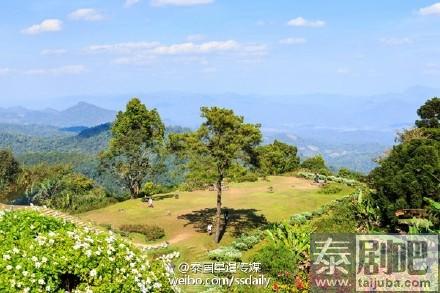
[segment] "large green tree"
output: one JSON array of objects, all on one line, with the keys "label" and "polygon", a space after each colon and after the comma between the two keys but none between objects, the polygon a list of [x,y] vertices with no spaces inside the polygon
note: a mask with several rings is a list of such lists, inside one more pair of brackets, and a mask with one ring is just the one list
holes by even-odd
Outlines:
[{"label": "large green tree", "polygon": [[429,100],[417,110],[417,114],[419,115],[420,119],[416,121],[416,126],[420,128],[440,128],[440,98],[435,97]]},{"label": "large green tree", "polygon": [[434,98],[425,103],[418,111],[421,120],[416,120],[416,128],[405,131],[399,135],[399,144],[393,147],[384,158],[379,161],[380,165],[369,174],[371,185],[376,191],[374,196],[383,213],[382,215],[385,223],[393,226],[396,222],[395,212],[399,209],[407,209],[424,208],[426,204],[423,199],[426,198],[436,201],[440,200],[440,131],[438,123],[438,116],[440,103],[440,99]]},{"label": "large green tree", "polygon": [[205,163],[206,170],[205,175],[210,177],[211,182],[215,184],[217,192],[216,221],[216,226],[215,241],[220,242],[222,203],[223,180],[228,176],[228,172],[236,165],[246,166],[248,167],[256,163],[256,148],[260,143],[262,138],[259,124],[249,124],[244,122],[244,118],[235,114],[232,110],[216,107],[201,107],[201,116],[204,120],[201,126],[193,133],[174,135],[170,138],[174,150],[183,153],[187,157],[189,164],[193,163],[198,160]]},{"label": "large green tree", "polygon": [[276,140],[271,144],[268,144],[257,148],[258,154],[259,167],[263,174],[272,175],[277,175],[289,172],[299,167],[299,163],[300,161],[297,155],[297,148],[294,146]]},{"label": "large green tree", "polygon": [[156,175],[161,168],[160,163],[160,155],[164,140],[164,126],[156,109],[148,110],[145,105],[141,103],[139,99],[134,98],[127,104],[125,112],[119,112],[112,127],[112,137],[109,143],[109,148],[100,155],[102,165],[113,173],[117,175],[128,189],[132,197],[138,197],[141,190],[142,185],[147,178]]},{"label": "large green tree", "polygon": [[18,162],[14,157],[11,151],[7,150],[0,150],[0,193],[6,189],[10,184],[14,183],[18,176],[20,172],[20,167]]}]

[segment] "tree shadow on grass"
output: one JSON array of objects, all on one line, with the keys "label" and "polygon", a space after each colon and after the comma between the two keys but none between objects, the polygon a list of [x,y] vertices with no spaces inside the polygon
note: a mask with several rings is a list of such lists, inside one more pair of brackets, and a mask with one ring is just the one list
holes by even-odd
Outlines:
[{"label": "tree shadow on grass", "polygon": [[[268,224],[268,222],[264,215],[259,215],[255,213],[259,211],[255,209],[240,209],[222,208],[222,218],[221,237],[224,233],[228,229],[234,237],[238,236],[245,232]],[[201,210],[193,211],[190,213],[178,216],[178,219],[186,220],[187,222],[184,226],[193,225],[198,233],[206,233],[207,225],[212,224],[215,228],[215,220],[216,208],[206,208]],[[229,219],[225,225],[223,216],[226,209],[229,214]]]}]

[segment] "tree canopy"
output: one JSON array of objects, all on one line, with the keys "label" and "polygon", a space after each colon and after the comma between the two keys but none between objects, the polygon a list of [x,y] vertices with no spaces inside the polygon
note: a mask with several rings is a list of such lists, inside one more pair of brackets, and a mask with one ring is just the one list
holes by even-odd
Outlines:
[{"label": "tree canopy", "polygon": [[7,150],[0,150],[0,193],[16,180],[20,172],[20,166],[18,162],[14,157],[11,151]]},{"label": "tree canopy", "polygon": [[435,97],[431,99],[430,99],[416,111],[419,116],[421,118],[415,122],[416,126],[420,128],[440,128],[440,98],[436,97]]},{"label": "tree canopy", "polygon": [[299,158],[297,155],[297,150],[296,146],[289,145],[274,139],[274,143],[257,147],[258,157],[258,162],[260,170],[263,174],[272,175],[279,175],[288,172],[292,171],[299,167]]},{"label": "tree canopy", "polygon": [[301,164],[301,168],[307,169],[313,172],[325,174],[330,173],[329,168],[326,166],[324,158],[320,155],[315,155],[317,156],[310,157],[305,159]]},{"label": "tree canopy", "polygon": [[399,135],[398,144],[379,162],[380,166],[373,170],[370,174],[371,185],[375,190],[375,197],[379,206],[383,212],[383,218],[385,223],[394,223],[397,219],[395,215],[396,210],[401,209],[409,209],[422,208],[426,205],[424,198],[430,199],[436,201],[440,200],[440,132],[438,126],[438,116],[440,103],[440,99],[434,98],[429,100],[417,111],[422,120],[416,120],[416,128],[405,131]]},{"label": "tree canopy", "polygon": [[119,112],[112,127],[112,136],[107,150],[101,154],[101,161],[104,167],[119,177],[124,185],[128,188],[132,197],[138,196],[142,186],[148,176],[153,176],[159,170],[160,154],[164,139],[164,126],[156,109],[148,110],[145,105],[141,103],[139,99],[135,98],[128,103],[124,112]]}]

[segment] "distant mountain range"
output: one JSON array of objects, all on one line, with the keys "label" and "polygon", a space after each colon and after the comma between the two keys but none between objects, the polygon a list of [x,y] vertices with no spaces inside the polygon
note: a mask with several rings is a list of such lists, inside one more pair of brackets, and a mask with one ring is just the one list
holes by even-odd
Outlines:
[{"label": "distant mountain range", "polygon": [[[200,106],[218,106],[232,108],[237,113],[246,117],[246,121],[262,124],[265,142],[270,142],[275,138],[298,146],[301,154],[307,156],[322,153],[332,166],[337,167],[345,166],[362,171],[367,171],[375,166],[372,160],[392,145],[397,131],[411,126],[417,117],[416,111],[429,97],[440,96],[440,89],[421,87],[413,87],[403,92],[366,96],[355,96],[323,94],[273,96],[226,94],[218,94],[212,95],[169,92],[92,97],[72,97],[56,99],[56,102],[65,105],[78,102],[73,106],[64,110],[47,109],[43,110],[31,110],[21,107],[0,109],[0,133],[19,133],[25,135],[52,135],[63,136],[77,135],[85,137],[92,137],[104,127],[88,129],[87,128],[111,122],[115,119],[116,111],[104,109],[93,104],[115,109],[123,109],[127,101],[134,96],[139,97],[150,108],[157,108],[166,125],[177,125],[194,128],[201,123]],[[87,99],[88,103],[79,101]]]},{"label": "distant mountain range", "polygon": [[416,118],[416,111],[429,97],[440,96],[440,89],[417,86],[410,88],[403,92],[372,95],[368,96],[325,94],[262,96],[264,95],[241,95],[232,93],[222,94],[194,94],[175,92],[141,93],[121,95],[70,97],[53,99],[53,105],[68,105],[76,102],[77,104],[65,110],[59,111],[51,109],[41,110],[30,110],[20,107],[4,109],[0,109],[0,122],[19,124],[31,124],[50,125],[62,127],[92,126],[112,121],[117,113],[112,110],[107,110],[101,107],[118,110],[123,109],[128,100],[133,96],[137,96],[150,108],[157,108],[167,125],[178,125],[195,128],[201,123],[200,112],[200,106],[219,106],[231,108],[237,113],[244,116],[247,121],[262,123],[265,132],[280,132],[291,133],[305,138],[316,139],[330,143],[377,143],[391,146],[393,142],[396,130],[411,126]]},{"label": "distant mountain range", "polygon": [[81,126],[88,127],[112,121],[115,119],[116,112],[111,110],[107,110],[85,102],[79,102],[78,104],[65,110],[59,111],[53,109],[35,110],[30,110],[23,107],[0,108],[0,123],[31,125],[33,124],[40,125],[47,125],[59,127],[64,127]]}]

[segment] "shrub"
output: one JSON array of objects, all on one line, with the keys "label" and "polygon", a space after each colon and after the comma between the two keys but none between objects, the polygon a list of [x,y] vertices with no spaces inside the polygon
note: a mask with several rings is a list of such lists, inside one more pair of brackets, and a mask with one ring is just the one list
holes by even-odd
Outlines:
[{"label": "shrub", "polygon": [[324,159],[321,155],[318,155],[313,157],[307,158],[301,163],[301,168],[303,168],[311,171],[314,172],[327,175],[330,175],[331,173],[329,169],[325,164],[325,160]]},{"label": "shrub", "polygon": [[67,291],[92,292],[172,292],[162,264],[158,262],[149,262],[146,255],[142,253],[128,242],[108,232],[92,231],[55,218],[44,216],[32,211],[16,211],[12,212],[0,212],[0,292],[62,292]]},{"label": "shrub", "polygon": [[242,256],[242,253],[238,250],[232,247],[228,246],[224,247],[221,247],[217,249],[210,251],[208,254],[209,259],[217,261],[240,261]]},{"label": "shrub", "polygon": [[277,246],[273,244],[265,245],[261,250],[259,250],[252,260],[255,262],[261,263],[261,268],[263,273],[268,274],[274,278],[280,280],[281,273],[289,272],[294,276],[298,271],[297,260],[295,256],[287,247],[283,246]]},{"label": "shrub", "polygon": [[160,239],[164,237],[165,235],[164,229],[162,227],[155,225],[145,225],[138,224],[134,225],[121,225],[120,230],[125,232],[132,233],[139,233],[144,235],[146,240],[147,241],[151,241]]},{"label": "shrub", "polygon": [[342,191],[343,189],[339,186],[335,184],[326,184],[320,191],[319,189],[319,193],[324,194],[336,194]]},{"label": "shrub", "polygon": [[79,213],[98,208],[101,208],[117,201],[114,198],[108,197],[106,191],[92,180],[79,173],[75,173],[70,166],[62,165],[49,166],[47,165],[39,165],[33,167],[24,169],[19,180],[22,189],[26,189],[26,195],[34,204],[41,205],[45,205],[51,208],[70,212]]},{"label": "shrub", "polygon": [[256,233],[253,235],[247,235],[243,234],[232,243],[232,246],[237,249],[243,251],[251,249],[253,247],[261,241],[262,235],[261,233]]}]

